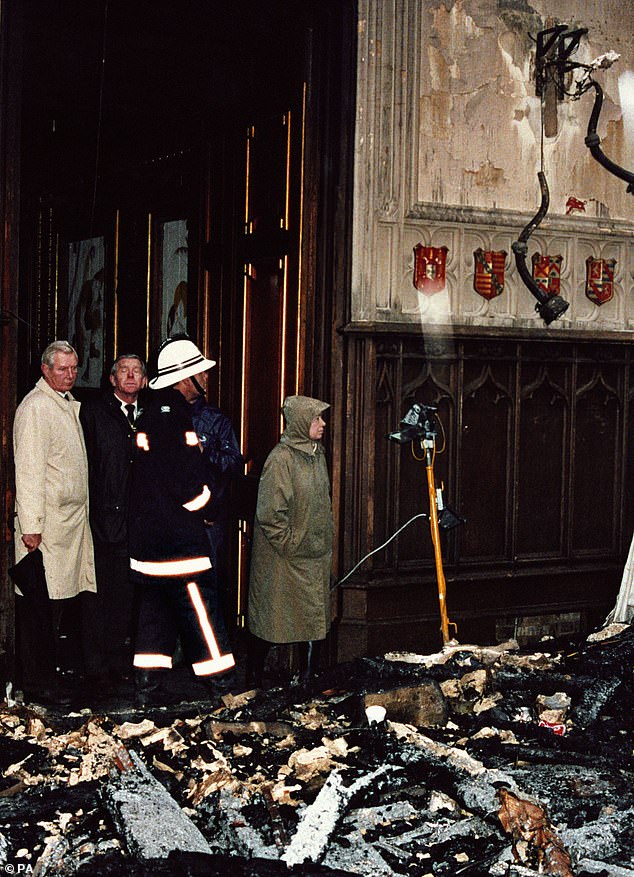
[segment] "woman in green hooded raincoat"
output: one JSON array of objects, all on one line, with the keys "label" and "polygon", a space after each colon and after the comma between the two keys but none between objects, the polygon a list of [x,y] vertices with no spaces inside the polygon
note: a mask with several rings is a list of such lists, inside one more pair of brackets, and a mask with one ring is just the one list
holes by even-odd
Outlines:
[{"label": "woman in green hooded raincoat", "polygon": [[325,424],[321,415],[330,405],[306,396],[286,397],[283,408],[285,428],[280,441],[268,456],[260,479],[255,519],[249,590],[248,625],[251,635],[247,666],[248,681],[260,685],[267,651],[271,643],[301,643],[300,666],[305,678],[314,671],[316,662],[315,643],[325,639],[330,625],[330,583],[333,525],[329,478],[321,440]]}]

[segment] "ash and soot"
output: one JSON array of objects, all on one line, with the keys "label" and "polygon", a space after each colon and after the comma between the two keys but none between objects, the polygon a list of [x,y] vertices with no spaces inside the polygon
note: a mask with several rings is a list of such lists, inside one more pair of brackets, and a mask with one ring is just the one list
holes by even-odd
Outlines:
[{"label": "ash and soot", "polygon": [[634,877],[633,705],[634,633],[629,625],[612,625],[581,642],[542,641],[537,652],[519,648],[514,640],[496,646],[448,645],[436,655],[390,654],[325,670],[309,687],[289,686],[225,696],[216,702],[187,702],[143,712],[127,709],[60,711],[5,703],[0,709],[2,780],[0,787],[0,857],[5,873],[48,875],[284,875],[360,875],[376,877],[446,875],[532,875]]}]

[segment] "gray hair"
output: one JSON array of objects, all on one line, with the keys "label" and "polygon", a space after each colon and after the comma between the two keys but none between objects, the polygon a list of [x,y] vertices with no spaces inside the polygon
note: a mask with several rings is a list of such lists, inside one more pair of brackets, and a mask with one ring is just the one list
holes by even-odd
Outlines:
[{"label": "gray hair", "polygon": [[122,353],[117,356],[114,361],[110,370],[110,375],[115,375],[118,365],[121,360],[128,359],[132,359],[137,360],[140,364],[142,368],[142,372],[145,377],[147,372],[146,365],[142,358],[138,355],[134,353]]},{"label": "gray hair", "polygon": [[72,354],[79,359],[77,352],[71,344],[65,340],[55,340],[46,347],[41,356],[41,363],[49,368],[54,367],[54,358],[57,353],[68,354]]}]

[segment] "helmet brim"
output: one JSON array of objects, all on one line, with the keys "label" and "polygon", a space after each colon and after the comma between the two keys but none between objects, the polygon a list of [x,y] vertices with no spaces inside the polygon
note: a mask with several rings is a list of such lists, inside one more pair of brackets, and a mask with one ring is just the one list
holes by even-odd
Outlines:
[{"label": "helmet brim", "polygon": [[148,386],[154,390],[164,389],[173,385],[188,377],[192,377],[207,371],[216,365],[216,361],[208,360],[203,357],[201,360],[188,366],[183,367],[175,371],[171,371],[162,374],[160,373],[149,382]]}]

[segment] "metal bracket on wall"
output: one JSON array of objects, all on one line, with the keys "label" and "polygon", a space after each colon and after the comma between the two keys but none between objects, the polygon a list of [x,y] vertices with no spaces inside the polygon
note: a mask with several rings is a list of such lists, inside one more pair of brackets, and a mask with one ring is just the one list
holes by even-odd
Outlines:
[{"label": "metal bracket on wall", "polygon": [[[614,52],[608,52],[588,64],[569,60],[578,47],[582,37],[588,33],[587,29],[568,30],[564,23],[539,32],[536,41],[536,94],[543,98],[549,82],[555,83],[558,100],[562,100],[567,96],[574,100],[580,99],[591,87],[595,89],[595,101],[588,124],[585,142],[595,160],[616,177],[628,183],[627,192],[634,195],[634,174],[614,162],[605,155],[600,146],[600,139],[597,133],[598,122],[603,102],[603,89],[591,74],[596,70],[609,68],[620,56]],[[584,71],[584,76],[574,84],[574,91],[566,91],[564,79],[566,75],[576,70]]]},{"label": "metal bracket on wall", "polygon": [[547,81],[550,77],[556,84],[558,100],[563,100],[565,96],[564,80],[566,73],[571,72],[577,65],[569,60],[577,49],[581,39],[588,31],[583,28],[568,32],[568,25],[561,24],[539,32],[537,36],[536,65],[536,95],[542,98]]}]

